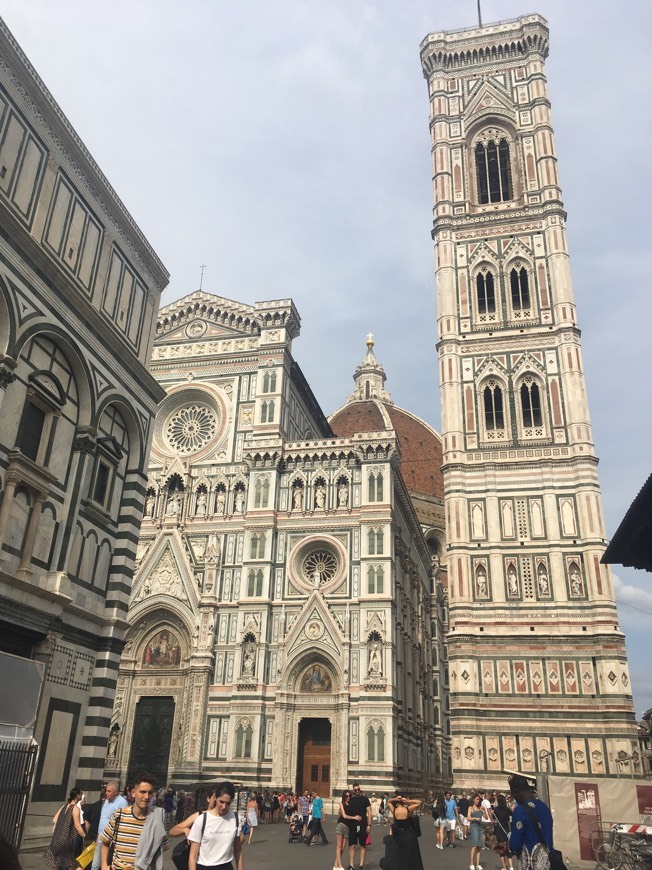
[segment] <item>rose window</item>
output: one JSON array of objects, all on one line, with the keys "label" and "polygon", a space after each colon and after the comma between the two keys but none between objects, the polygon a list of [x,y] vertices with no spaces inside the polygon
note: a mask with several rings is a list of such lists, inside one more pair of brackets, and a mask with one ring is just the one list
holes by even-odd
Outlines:
[{"label": "rose window", "polygon": [[303,559],[303,572],[306,580],[313,583],[318,580],[318,584],[323,584],[328,582],[333,579],[336,573],[338,564],[335,555],[327,550],[318,550],[310,553]]},{"label": "rose window", "polygon": [[205,405],[193,404],[182,408],[175,412],[169,419],[165,428],[165,434],[168,441],[175,451],[181,454],[191,454],[203,448],[216,434],[218,421],[215,412]]}]

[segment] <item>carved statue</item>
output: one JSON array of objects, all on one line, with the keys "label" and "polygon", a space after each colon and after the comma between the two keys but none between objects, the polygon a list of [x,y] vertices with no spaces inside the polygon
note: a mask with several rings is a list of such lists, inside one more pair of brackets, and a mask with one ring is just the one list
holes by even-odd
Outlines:
[{"label": "carved statue", "polygon": [[238,489],[235,494],[235,513],[244,513],[245,495],[244,490]]},{"label": "carved statue", "polygon": [[571,590],[573,595],[581,595],[583,590],[582,589],[582,581],[580,576],[577,570],[573,570],[570,575],[571,583]]},{"label": "carved statue", "polygon": [[319,570],[317,569],[316,568],[312,576],[312,581],[315,589],[318,589],[320,585],[321,581],[321,575]]},{"label": "carved statue", "polygon": [[250,641],[245,644],[243,654],[243,660],[242,673],[243,677],[253,677],[255,674],[255,667],[256,645],[254,642]]},{"label": "carved statue", "polygon": [[549,581],[546,573],[542,570],[538,575],[538,581],[539,593],[542,595],[549,595]]},{"label": "carved statue", "polygon": [[476,577],[477,581],[477,589],[479,597],[485,597],[487,594],[487,579],[485,573],[479,572]]},{"label": "carved statue", "polygon": [[172,517],[177,517],[180,513],[181,505],[181,501],[179,493],[175,491],[171,495],[168,502],[167,506],[166,515]]},{"label": "carved statue", "polygon": [[324,509],[326,500],[326,491],[324,486],[322,485],[315,488],[315,504],[316,508],[321,510]]},{"label": "carved statue", "polygon": [[292,504],[293,510],[301,510],[303,502],[303,490],[300,486],[293,489],[292,498]]},{"label": "carved statue", "polygon": [[117,751],[119,740],[120,729],[118,725],[114,725],[110,733],[107,746],[106,759],[115,759],[117,755]]},{"label": "carved statue", "polygon": [[382,661],[380,647],[379,643],[377,641],[373,641],[369,649],[368,666],[368,676],[382,676]]},{"label": "carved statue", "polygon": [[349,492],[348,487],[346,484],[343,483],[338,486],[338,507],[347,507],[348,505]]},{"label": "carved statue", "polygon": [[224,490],[220,489],[217,493],[216,504],[216,515],[223,516],[225,512],[226,500],[226,494]]},{"label": "carved statue", "polygon": [[205,517],[207,512],[207,494],[203,491],[198,494],[197,499],[196,505],[195,516],[201,517]]},{"label": "carved statue", "polygon": [[153,517],[155,501],[155,495],[150,494],[146,497],[145,506],[145,517],[149,518]]}]

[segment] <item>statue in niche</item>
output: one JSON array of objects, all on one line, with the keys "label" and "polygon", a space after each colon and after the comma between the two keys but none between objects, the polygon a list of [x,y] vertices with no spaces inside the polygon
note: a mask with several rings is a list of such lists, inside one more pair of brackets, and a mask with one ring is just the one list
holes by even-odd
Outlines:
[{"label": "statue in niche", "polygon": [[549,595],[550,589],[548,577],[544,567],[540,566],[537,580],[540,595]]},{"label": "statue in niche", "polygon": [[312,580],[314,588],[317,589],[319,588],[321,581],[321,575],[319,569],[315,569],[315,570],[312,576]]},{"label": "statue in niche", "polygon": [[216,507],[216,514],[219,516],[223,516],[225,512],[226,502],[226,492],[222,489],[217,490]]},{"label": "statue in niche", "polygon": [[292,498],[292,506],[293,510],[301,510],[303,505],[303,491],[302,487],[297,487],[293,489]]},{"label": "statue in niche", "polygon": [[179,516],[181,508],[181,499],[179,493],[175,490],[170,496],[167,506],[166,515],[170,517],[175,517]]},{"label": "statue in niche", "polygon": [[152,518],[154,514],[155,496],[152,494],[148,494],[146,498],[145,505],[145,517]]},{"label": "statue in niche", "polygon": [[235,505],[234,507],[235,513],[244,513],[245,494],[243,489],[237,489],[235,495]]},{"label": "statue in niche", "polygon": [[198,495],[196,505],[195,516],[200,517],[205,517],[207,512],[207,495],[205,491],[201,491]]},{"label": "statue in niche", "polygon": [[315,490],[315,505],[317,510],[323,510],[325,506],[326,498],[326,488],[322,485],[318,485]]},{"label": "statue in niche", "polygon": [[571,591],[573,595],[581,595],[583,591],[582,582],[580,575],[576,567],[574,565],[570,574],[571,587]]},{"label": "statue in niche", "polygon": [[242,676],[246,678],[255,676],[256,656],[256,643],[250,639],[244,644],[243,653]]},{"label": "statue in niche", "polygon": [[477,592],[479,597],[486,597],[488,590],[486,573],[485,575],[484,571],[479,571],[476,576],[477,588]]},{"label": "statue in niche", "polygon": [[120,726],[116,723],[112,728],[109,737],[107,746],[106,759],[114,759],[117,757],[117,753],[120,731]]},{"label": "statue in niche", "polygon": [[518,595],[518,583],[516,571],[515,567],[511,564],[508,569],[507,576],[508,591],[510,595]]},{"label": "statue in niche", "polygon": [[375,677],[382,676],[382,661],[380,644],[376,639],[370,643],[368,657],[368,677]]},{"label": "statue in niche", "polygon": [[338,500],[338,507],[344,508],[348,506],[349,490],[346,484],[343,483],[338,486],[337,496]]}]

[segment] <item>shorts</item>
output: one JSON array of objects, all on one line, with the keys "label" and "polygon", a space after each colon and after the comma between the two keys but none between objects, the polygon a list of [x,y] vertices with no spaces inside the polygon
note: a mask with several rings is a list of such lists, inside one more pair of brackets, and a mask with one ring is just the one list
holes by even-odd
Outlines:
[{"label": "shorts", "polygon": [[447,825],[447,820],[444,818],[436,818],[434,821],[435,827],[446,827]]},{"label": "shorts", "polygon": [[308,825],[310,818],[310,816],[308,815],[304,815],[302,816],[303,820],[303,825],[306,826]]},{"label": "shorts", "polygon": [[345,837],[348,838],[350,830],[348,825],[343,822],[339,822],[336,826],[335,832],[337,836]]},{"label": "shorts", "polygon": [[446,829],[450,831],[454,831],[456,828],[456,819],[447,819],[446,822]]},{"label": "shorts", "polygon": [[462,820],[462,823],[464,827],[468,827],[470,826],[470,822],[468,818],[464,817]]},{"label": "shorts", "polygon": [[366,846],[367,834],[366,826],[352,826],[349,830],[349,846],[354,846],[358,844],[363,847]]}]

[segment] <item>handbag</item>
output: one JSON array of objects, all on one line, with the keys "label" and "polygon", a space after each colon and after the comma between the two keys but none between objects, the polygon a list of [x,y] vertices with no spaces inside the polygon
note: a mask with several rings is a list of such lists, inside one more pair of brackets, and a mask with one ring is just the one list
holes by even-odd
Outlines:
[{"label": "handbag", "polygon": [[107,864],[110,868],[112,866],[116,843],[119,829],[119,825],[122,813],[120,809],[116,814],[116,820],[114,828],[113,835],[111,841],[109,845],[107,859]]},{"label": "handbag", "polygon": [[93,859],[96,846],[96,842],[92,842],[75,858],[77,864],[84,870],[89,866]]},{"label": "handbag", "polygon": [[536,815],[532,809],[527,803],[523,803],[522,805],[531,821],[534,827],[540,843],[547,852],[549,857],[550,865],[550,870],[567,870],[562,854],[557,850],[550,847],[544,838],[540,823]]},{"label": "handbag", "polygon": [[411,825],[415,833],[417,838],[421,837],[422,831],[421,832],[420,818],[414,814],[410,814],[410,819]]},{"label": "handbag", "polygon": [[[177,869],[178,870],[188,870],[189,863],[189,858],[190,844],[186,836],[184,839],[175,846],[172,853],[172,861]],[[203,816],[201,834],[201,839],[203,839],[206,825],[207,813],[203,812]]]}]

